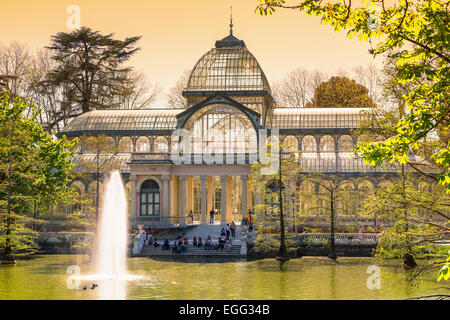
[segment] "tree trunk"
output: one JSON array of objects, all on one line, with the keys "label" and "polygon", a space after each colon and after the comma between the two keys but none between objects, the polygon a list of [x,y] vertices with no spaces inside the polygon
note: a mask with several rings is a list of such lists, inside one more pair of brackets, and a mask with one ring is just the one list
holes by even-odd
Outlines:
[{"label": "tree trunk", "polygon": [[403,257],[403,264],[405,268],[414,268],[418,265],[417,264],[414,259],[411,244],[409,240],[408,231],[409,230],[408,223],[408,212],[406,206],[406,180],[404,168],[404,164],[402,164],[402,191],[404,211],[405,226],[404,230],[405,234],[405,238],[406,252]]},{"label": "tree trunk", "polygon": [[289,256],[285,242],[285,232],[284,217],[283,208],[282,187],[282,167],[281,148],[279,151],[279,183],[278,188],[279,192],[279,196],[280,230],[280,244],[279,253],[277,257],[277,260],[284,261],[289,260]]},{"label": "tree trunk", "polygon": [[336,260],[337,258],[335,244],[335,218],[334,199],[334,195],[333,190],[331,190],[330,195],[330,246],[330,253],[328,257],[331,259]]},{"label": "tree trunk", "polygon": [[36,200],[34,200],[33,215],[33,230],[36,231],[36,218],[37,204]]}]

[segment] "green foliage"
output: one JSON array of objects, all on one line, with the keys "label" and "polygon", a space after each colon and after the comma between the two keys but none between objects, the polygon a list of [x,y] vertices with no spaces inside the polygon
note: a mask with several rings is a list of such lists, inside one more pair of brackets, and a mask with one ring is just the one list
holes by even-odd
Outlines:
[{"label": "green foliage", "polygon": [[[281,143],[280,145],[270,142],[267,146],[269,159],[273,156],[272,161],[276,162],[276,167],[279,168],[280,161],[278,157],[278,151],[281,150],[281,200],[280,197],[280,173],[277,169],[275,172],[264,172],[264,170],[271,167],[273,163],[263,164],[260,162],[252,166],[249,178],[250,186],[254,192],[261,201],[253,207],[255,211],[253,217],[255,228],[258,232],[254,247],[256,251],[269,251],[281,246],[282,240],[287,249],[292,248],[295,244],[286,227],[294,224],[297,218],[298,196],[297,178],[299,177],[300,167],[296,161],[297,153],[292,146],[287,143]],[[284,235],[283,240],[281,230],[282,224],[284,227]],[[281,201],[282,201],[283,210],[280,215]]]},{"label": "green foliage", "polygon": [[[302,11],[309,15],[320,16],[322,24],[330,24],[336,32],[346,30],[348,38],[357,36],[360,40],[371,41],[373,47],[369,52],[375,56],[386,53],[398,68],[395,73],[396,81],[401,85],[412,84],[404,96],[408,112],[396,124],[395,135],[384,141],[359,143],[357,150],[370,165],[379,165],[384,161],[407,163],[409,151],[419,149],[425,140],[441,127],[444,131],[449,129],[450,93],[449,43],[448,28],[449,22],[448,1],[424,0],[419,1],[405,0],[398,0],[393,3],[382,0],[376,1],[365,1],[358,5],[345,0],[338,0],[324,3],[320,0],[311,0],[299,1],[296,5],[288,6],[285,0],[261,0],[256,10],[261,14],[270,15],[278,8],[290,8]],[[446,186],[450,193],[450,141],[434,150],[431,158],[443,167],[438,177],[438,183]]]},{"label": "green foliage", "polygon": [[424,178],[412,173],[405,173],[399,178],[390,180],[390,184],[378,186],[372,195],[364,199],[359,214],[367,216],[375,215],[386,224],[378,245],[376,255],[381,258],[402,258],[405,253],[409,253],[418,258],[430,257],[438,255],[439,248],[434,245],[434,241],[446,239],[448,231],[449,215],[449,195],[443,190],[437,186],[431,190]]},{"label": "green foliage", "polygon": [[96,109],[103,109],[114,108],[119,101],[116,96],[127,95],[126,91],[130,88],[129,84],[131,68],[122,65],[140,49],[134,47],[140,37],[133,37],[122,40],[113,39],[113,34],[103,35],[86,27],[82,27],[70,33],[61,32],[52,37],[52,42],[48,49],[52,50],[53,54],[52,58],[57,64],[48,75],[48,83],[58,85],[69,84],[70,100],[74,105],[71,111],[73,116]]},{"label": "green foliage", "polygon": [[448,280],[450,277],[450,252],[449,250],[449,255],[447,259],[446,258],[446,262],[442,268],[440,269],[437,280],[438,282],[443,279]]},{"label": "green foliage", "polygon": [[[68,201],[70,191],[68,186],[71,176],[72,163],[70,159],[75,154],[70,150],[77,141],[71,142],[64,138],[56,141],[42,127],[37,120],[40,112],[26,100],[17,98],[10,104],[8,92],[4,92],[0,97],[0,208],[1,212],[0,229],[0,245],[8,259],[12,258],[13,252],[24,253],[33,251],[32,232],[27,226],[32,204],[44,210],[50,206]],[[27,117],[25,112],[31,109],[31,115]]]},{"label": "green foliage", "polygon": [[314,96],[310,106],[308,103],[307,107],[365,107],[370,108],[374,106],[372,99],[368,95],[368,90],[362,85],[355,82],[355,81],[345,77],[331,77],[331,79],[325,82],[320,83],[318,87],[315,90]]}]

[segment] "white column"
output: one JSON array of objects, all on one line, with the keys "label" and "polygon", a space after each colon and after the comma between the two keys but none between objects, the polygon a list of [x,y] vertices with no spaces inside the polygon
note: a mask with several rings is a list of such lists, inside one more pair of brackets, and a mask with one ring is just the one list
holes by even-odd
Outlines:
[{"label": "white column", "polygon": [[180,194],[181,198],[180,209],[180,224],[185,224],[186,212],[186,183],[187,177],[185,176],[179,176],[180,186]]},{"label": "white column", "polygon": [[221,175],[220,178],[222,184],[221,193],[221,223],[222,225],[226,225],[227,221],[227,200],[226,202],[227,196],[227,182],[228,176],[226,175]]},{"label": "white column", "polygon": [[226,217],[226,221],[230,223],[233,219],[233,212],[232,201],[232,197],[233,191],[235,195],[237,192],[238,191],[234,190],[233,189],[232,183],[233,181],[232,177],[229,177],[227,180],[226,184],[227,192],[226,205],[227,207],[226,211],[227,215]]},{"label": "white column", "polygon": [[247,202],[248,198],[247,193],[247,184],[248,176],[246,175],[241,175],[242,188],[241,203],[241,213],[243,218],[245,218],[247,213]]},{"label": "white column", "polygon": [[206,175],[202,175],[200,176],[201,186],[201,224],[205,224],[207,223],[206,216],[207,212],[206,205],[207,207],[206,190],[206,183],[207,177]]},{"label": "white column", "polygon": [[193,178],[194,177],[190,176],[188,178],[187,176],[186,187],[186,210],[188,213],[191,209],[193,212]]},{"label": "white column", "polygon": [[[162,201],[163,207],[162,216],[166,218],[170,216],[170,182],[172,178],[168,175],[164,175],[163,177],[162,175],[163,187],[163,197]],[[167,222],[169,221],[165,221],[163,222]]]},{"label": "white column", "polygon": [[169,215],[174,217],[177,216],[178,208],[179,208],[178,203],[178,178],[177,176],[173,176],[169,186],[170,192],[170,202],[171,204],[170,209],[170,213]]}]

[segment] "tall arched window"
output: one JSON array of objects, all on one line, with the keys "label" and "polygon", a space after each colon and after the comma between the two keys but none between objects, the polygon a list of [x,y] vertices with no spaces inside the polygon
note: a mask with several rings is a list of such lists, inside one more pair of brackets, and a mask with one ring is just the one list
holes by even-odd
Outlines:
[{"label": "tall arched window", "polygon": [[221,188],[216,188],[215,193],[214,208],[218,211],[220,212],[221,210]]},{"label": "tall arched window", "polygon": [[153,180],[147,180],[142,183],[140,191],[141,209],[141,216],[159,216],[160,212],[160,197],[159,186],[157,182]]},{"label": "tall arched window", "polygon": [[139,137],[136,142],[136,151],[139,152],[149,152],[150,150],[150,143],[148,138],[146,137]]},{"label": "tall arched window", "polygon": [[200,214],[201,212],[201,201],[199,189],[196,187],[194,187],[193,192],[194,199],[193,204],[193,214]]},{"label": "tall arched window", "polygon": [[205,107],[199,110],[186,121],[184,128],[190,132],[190,152],[195,153],[207,152],[212,154],[253,153],[257,151],[257,137],[255,129],[251,121],[246,114],[237,108],[224,104],[214,104]]}]

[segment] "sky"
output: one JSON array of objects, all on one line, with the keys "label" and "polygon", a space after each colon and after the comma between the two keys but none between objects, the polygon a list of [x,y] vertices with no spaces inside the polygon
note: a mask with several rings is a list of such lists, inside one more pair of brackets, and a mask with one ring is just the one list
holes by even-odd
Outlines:
[{"label": "sky", "polygon": [[369,43],[346,38],[345,33],[334,33],[330,26],[320,24],[320,20],[315,17],[310,17],[298,11],[285,9],[277,11],[274,16],[262,16],[255,12],[259,0],[37,0],[0,0],[0,43],[7,44],[13,41],[28,45],[32,49],[42,47],[50,43],[50,37],[58,32],[70,32],[66,21],[71,21],[72,13],[67,13],[68,6],[75,5],[80,9],[80,24],[105,33],[114,33],[118,39],[139,35],[143,37],[137,45],[142,49],[129,61],[130,65],[146,74],[149,80],[157,82],[166,90],[173,85],[185,70],[192,68],[200,57],[215,45],[215,41],[227,36],[229,32],[230,6],[233,7],[234,36],[245,41],[247,47],[258,60],[270,83],[281,80],[290,70],[300,67],[333,73],[340,69],[349,71],[356,66],[369,64],[373,59],[368,52]]}]

